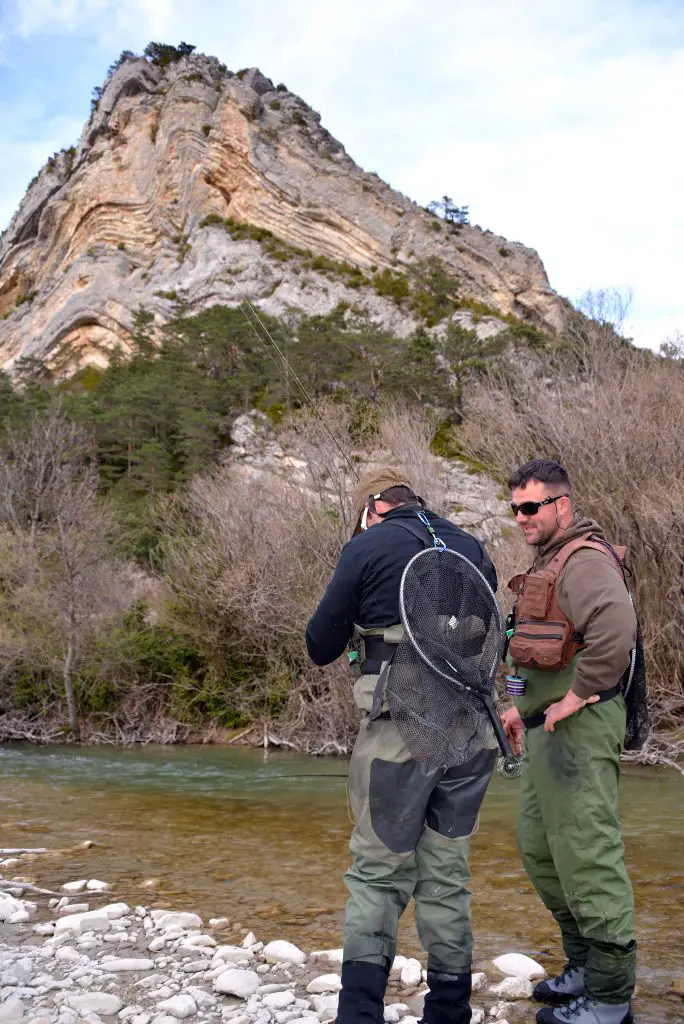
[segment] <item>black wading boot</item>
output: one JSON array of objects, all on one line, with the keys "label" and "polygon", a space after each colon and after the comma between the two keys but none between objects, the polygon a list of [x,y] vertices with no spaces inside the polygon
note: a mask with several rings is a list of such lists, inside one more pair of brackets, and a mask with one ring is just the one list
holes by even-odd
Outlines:
[{"label": "black wading boot", "polygon": [[384,1024],[384,996],[389,972],[387,966],[361,961],[349,960],[343,963],[341,972],[342,986],[340,993],[337,1014],[337,1024]]},{"label": "black wading boot", "polygon": [[470,1024],[471,1018],[470,1000],[472,988],[472,976],[470,972],[454,974],[428,970],[427,975],[428,992],[425,997],[422,1024]]}]

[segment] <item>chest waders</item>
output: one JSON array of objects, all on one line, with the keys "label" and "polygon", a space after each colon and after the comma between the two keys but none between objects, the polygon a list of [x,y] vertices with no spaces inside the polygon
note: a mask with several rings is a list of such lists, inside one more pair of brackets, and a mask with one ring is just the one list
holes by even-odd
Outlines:
[{"label": "chest waders", "polygon": [[[338,1024],[383,1024],[383,997],[389,968],[395,956],[399,920],[411,897],[415,899],[415,916],[419,939],[427,953],[429,994],[423,1015],[427,1024],[469,1024],[472,950],[468,852],[469,837],[476,831],[480,808],[498,751],[490,732],[483,746],[465,763],[450,767],[434,767],[413,758],[389,712],[385,689],[397,643],[402,641],[403,629],[400,624],[386,629],[356,629],[356,641],[359,657],[355,660],[355,698],[364,715],[349,766],[349,801],[355,824],[350,842],[352,861],[344,879],[349,895],[345,914],[342,986],[337,1016]],[[424,541],[424,527],[414,524]]]},{"label": "chest waders", "polygon": [[[545,732],[543,710],[563,697],[571,687],[582,651],[577,649],[570,663],[554,672],[516,664],[509,649],[508,661],[525,681],[525,693],[516,696],[515,703],[525,723],[525,769],[520,784],[517,836],[524,867],[539,895],[559,925],[568,966],[561,978],[538,984],[534,997],[548,1002],[568,1002],[577,987],[598,1006],[612,1006],[622,1023],[621,1007],[628,1006],[635,984],[636,949],[633,893],[625,865],[618,803],[619,761],[625,737],[626,705],[618,686],[604,692],[599,701],[556,723],[554,732]],[[610,1011],[603,1017],[585,1017],[588,1024],[614,1024]],[[564,1024],[562,1018],[551,1020],[550,1011],[541,1011],[540,1022]],[[585,1024],[578,1010],[572,1023]],[[606,571],[615,571],[606,560]]]}]

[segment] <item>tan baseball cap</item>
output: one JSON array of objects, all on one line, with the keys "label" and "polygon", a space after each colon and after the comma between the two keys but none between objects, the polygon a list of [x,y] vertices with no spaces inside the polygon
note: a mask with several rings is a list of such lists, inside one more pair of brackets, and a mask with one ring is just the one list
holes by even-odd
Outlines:
[{"label": "tan baseball cap", "polygon": [[385,466],[373,469],[364,474],[354,488],[352,495],[352,499],[354,510],[357,514],[357,519],[354,534],[360,531],[361,518],[369,495],[377,496],[389,488],[399,486],[413,487],[406,473],[400,469]]}]

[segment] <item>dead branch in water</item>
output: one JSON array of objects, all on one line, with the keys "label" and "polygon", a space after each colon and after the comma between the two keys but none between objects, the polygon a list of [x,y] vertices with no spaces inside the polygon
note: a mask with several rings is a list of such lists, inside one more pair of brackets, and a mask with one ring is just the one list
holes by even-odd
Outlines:
[{"label": "dead branch in water", "polygon": [[54,897],[63,897],[65,894],[42,888],[26,882],[16,882],[4,879],[0,879],[0,891],[4,892],[8,892],[17,890],[22,891],[28,891],[43,895]]},{"label": "dead branch in water", "polygon": [[20,855],[27,854],[45,854],[49,852],[47,848],[5,848],[0,850],[0,856]]}]

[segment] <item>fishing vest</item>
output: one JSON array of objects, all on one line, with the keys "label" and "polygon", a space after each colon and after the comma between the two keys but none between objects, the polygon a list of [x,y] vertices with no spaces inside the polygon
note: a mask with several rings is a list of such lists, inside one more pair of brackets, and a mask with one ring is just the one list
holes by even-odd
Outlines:
[{"label": "fishing vest", "polygon": [[513,614],[514,630],[508,649],[509,658],[518,667],[556,673],[568,667],[584,645],[584,639],[559,607],[556,594],[557,581],[569,558],[577,551],[583,548],[598,550],[608,558],[610,563],[623,579],[622,560],[627,549],[623,547],[615,547],[593,536],[589,535],[568,541],[544,568],[514,576],[507,585],[516,596]]}]

